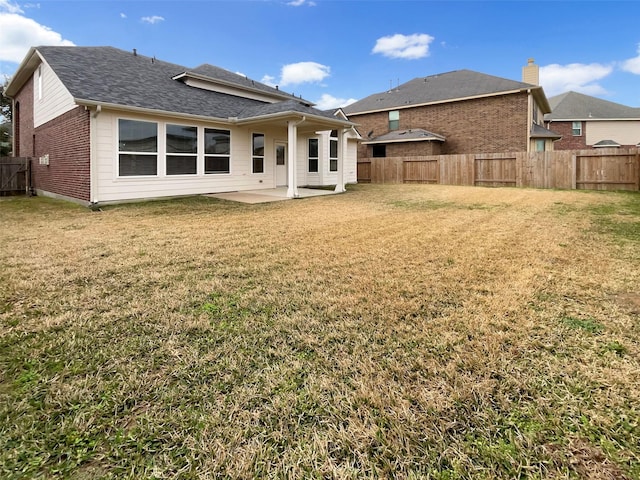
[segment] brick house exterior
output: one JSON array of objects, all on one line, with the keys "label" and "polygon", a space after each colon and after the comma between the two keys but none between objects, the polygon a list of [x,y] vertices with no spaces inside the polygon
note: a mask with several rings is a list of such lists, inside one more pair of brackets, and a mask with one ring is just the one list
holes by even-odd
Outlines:
[{"label": "brick house exterior", "polygon": [[640,145],[640,108],[634,108],[575,92],[567,92],[548,99],[553,111],[545,115],[545,125],[563,137],[555,143],[556,150],[569,150],[598,148],[604,146],[608,147],[633,148]]},{"label": "brick house exterior", "polygon": [[[33,79],[29,79],[14,98],[20,118],[16,121],[18,138],[16,143],[19,147],[18,155],[31,156],[35,159],[31,167],[31,181],[34,188],[62,196],[69,196],[86,202],[90,201],[89,183],[90,161],[89,128],[89,112],[82,107],[78,107],[38,127],[34,127],[33,112],[33,102],[34,96]],[[49,165],[42,165],[37,159],[48,154]],[[64,143],[58,140],[64,138]]]},{"label": "brick house exterior", "polygon": [[[386,156],[416,156],[434,154],[455,154],[530,151],[537,148],[536,142],[542,141],[543,149],[553,149],[553,140],[560,137],[542,127],[544,114],[550,112],[548,102],[541,87],[533,84],[515,81],[466,70],[461,70],[412,80],[386,92],[376,93],[343,109],[350,119],[359,125],[359,130],[363,137],[358,153],[358,158],[374,157],[374,147],[395,130],[408,135],[413,129],[423,129],[441,137],[442,141],[424,142],[407,141],[401,148],[400,143],[387,144]],[[530,63],[529,67],[538,68]]]},{"label": "brick house exterior", "polygon": [[[31,184],[36,193],[65,199],[88,205],[94,205],[144,199],[287,187],[287,198],[299,197],[298,186],[335,186],[335,192],[345,192],[345,183],[356,182],[356,156],[358,133],[342,111],[324,111],[314,108],[311,102],[235,73],[207,64],[192,69],[112,47],[44,47],[32,47],[4,91],[13,100],[13,151],[15,156],[31,157]],[[308,150],[310,144],[316,145],[316,156],[312,159]]]},{"label": "brick house exterior", "polygon": [[[521,151],[527,151],[527,118],[528,100],[526,92],[439,104],[413,107],[399,110],[399,130],[419,128],[438,133],[446,138],[439,150],[428,142],[388,145],[387,156],[407,156],[437,154],[482,153]],[[361,114],[349,114],[350,119],[359,124],[361,133],[365,133],[372,130],[376,133],[387,133],[389,128],[388,111]],[[364,143],[359,146],[358,154],[359,158],[371,157],[372,146]]]}]

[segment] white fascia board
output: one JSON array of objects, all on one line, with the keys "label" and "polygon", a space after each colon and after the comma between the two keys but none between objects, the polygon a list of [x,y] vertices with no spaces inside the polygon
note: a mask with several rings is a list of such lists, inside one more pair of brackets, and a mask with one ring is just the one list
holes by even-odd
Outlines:
[{"label": "white fascia board", "polygon": [[116,104],[83,99],[73,99],[78,105],[90,107],[93,106],[106,108],[114,110],[118,110],[135,113],[154,115],[166,117],[187,119],[205,121],[210,121],[229,124],[236,123],[228,118],[223,118],[200,115],[188,114],[184,113],[160,110]]},{"label": "white fascia board", "polygon": [[444,143],[445,139],[434,137],[425,137],[423,138],[404,139],[392,140],[368,141],[361,142],[363,145],[376,144],[404,143],[412,142],[431,141],[439,141]]},{"label": "white fascia board", "polygon": [[352,122],[337,119],[333,120],[329,118],[322,116],[299,112],[291,111],[284,111],[286,112],[281,112],[242,119],[236,119],[232,120],[234,124],[241,125],[246,125],[254,123],[258,123],[271,120],[283,120],[289,118],[299,120],[304,117],[306,117],[307,121],[312,120],[327,126],[336,127],[353,127],[357,125]]},{"label": "white fascia board", "polygon": [[512,90],[472,96],[447,99],[431,102],[411,104],[409,105],[402,105],[358,112],[352,112],[346,115],[351,116],[373,113],[376,113],[388,111],[401,110],[412,108],[456,102],[498,96],[527,92],[527,91],[532,89],[518,89],[516,90]]}]

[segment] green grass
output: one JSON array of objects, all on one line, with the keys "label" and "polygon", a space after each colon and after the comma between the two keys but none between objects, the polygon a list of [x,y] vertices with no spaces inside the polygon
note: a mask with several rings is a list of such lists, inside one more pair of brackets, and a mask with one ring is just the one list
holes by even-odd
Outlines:
[{"label": "green grass", "polygon": [[637,291],[640,263],[635,239],[600,222],[627,222],[637,217],[634,195],[620,194],[455,187],[366,185],[350,187],[347,194],[260,205],[244,205],[202,197],[111,206],[96,212],[40,197],[0,203],[0,478],[179,478],[487,478],[640,478],[639,314],[627,303]]}]

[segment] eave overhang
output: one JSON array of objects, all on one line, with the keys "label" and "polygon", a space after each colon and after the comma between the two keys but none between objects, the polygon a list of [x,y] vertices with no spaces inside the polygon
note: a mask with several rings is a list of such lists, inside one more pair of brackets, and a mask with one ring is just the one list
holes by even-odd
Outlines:
[{"label": "eave overhang", "polygon": [[17,94],[25,83],[31,76],[37,67],[39,65],[44,61],[35,47],[31,47],[14,75],[9,82],[4,93],[7,97],[12,98]]},{"label": "eave overhang", "polygon": [[189,79],[193,79],[214,85],[219,85],[230,88],[272,98],[274,100],[300,100],[313,106],[314,104],[306,100],[300,99],[284,92],[268,91],[239,84],[188,71],[186,71],[175,76],[171,79],[184,82]]}]

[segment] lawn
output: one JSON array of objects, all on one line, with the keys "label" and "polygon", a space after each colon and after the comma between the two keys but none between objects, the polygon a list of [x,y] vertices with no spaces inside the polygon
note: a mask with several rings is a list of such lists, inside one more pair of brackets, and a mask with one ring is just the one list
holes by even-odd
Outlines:
[{"label": "lawn", "polygon": [[0,200],[0,478],[158,478],[431,478],[435,479],[554,478],[640,479],[640,198],[639,194],[411,185],[358,185],[339,195],[250,206],[203,197],[105,207],[99,212],[43,197]]}]

